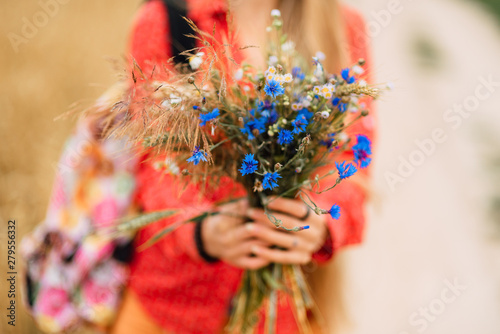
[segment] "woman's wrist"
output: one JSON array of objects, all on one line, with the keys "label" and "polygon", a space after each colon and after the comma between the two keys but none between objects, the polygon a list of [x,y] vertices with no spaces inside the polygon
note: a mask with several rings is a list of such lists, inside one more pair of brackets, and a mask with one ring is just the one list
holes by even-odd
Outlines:
[{"label": "woman's wrist", "polygon": [[201,220],[196,222],[194,233],[195,242],[198,253],[203,260],[208,263],[215,263],[219,261],[219,259],[207,253],[204,242],[203,234],[203,230],[204,220]]}]

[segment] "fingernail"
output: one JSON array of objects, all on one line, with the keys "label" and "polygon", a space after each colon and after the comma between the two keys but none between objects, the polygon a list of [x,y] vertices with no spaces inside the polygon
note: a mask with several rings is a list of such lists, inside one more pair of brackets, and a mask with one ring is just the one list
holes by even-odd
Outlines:
[{"label": "fingernail", "polygon": [[253,253],[258,253],[259,251],[259,247],[258,247],[254,245],[251,247],[252,254]]},{"label": "fingernail", "polygon": [[254,224],[250,223],[246,223],[245,226],[245,228],[249,231],[253,231],[255,228]]},{"label": "fingernail", "polygon": [[255,210],[251,208],[247,210],[247,216],[248,216],[252,217],[255,213]]}]

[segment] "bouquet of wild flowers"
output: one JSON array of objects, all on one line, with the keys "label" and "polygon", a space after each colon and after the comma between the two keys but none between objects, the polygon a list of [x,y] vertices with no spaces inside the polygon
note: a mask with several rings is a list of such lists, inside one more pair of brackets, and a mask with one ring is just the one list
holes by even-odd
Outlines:
[{"label": "bouquet of wild flowers", "polygon": [[[337,74],[326,74],[321,62],[321,57],[314,58],[309,70],[300,66],[301,59],[281,31],[282,23],[278,12],[274,12],[271,32],[273,36],[269,51],[269,66],[263,74],[248,65],[240,65],[232,61],[230,47],[206,33],[199,30],[190,22],[203,46],[189,60],[194,73],[182,74],[162,69],[170,75],[164,82],[152,81],[137,68],[134,81],[143,80],[139,90],[117,102],[105,130],[112,135],[122,135],[141,144],[148,150],[168,154],[169,158],[159,166],[194,182],[211,180],[215,183],[218,176],[228,176],[240,183],[246,188],[251,205],[264,209],[271,223],[279,228],[298,233],[309,226],[286,227],[267,208],[271,197],[300,197],[313,212],[319,215],[328,214],[335,219],[339,218],[340,208],[335,204],[328,208],[319,208],[306,192],[322,193],[331,190],[339,183],[370,163],[371,148],[369,139],[359,134],[355,141],[345,136],[345,129],[368,113],[360,98],[377,96],[379,90],[356,78],[363,72],[363,60]],[[308,331],[307,312],[313,305],[301,266],[273,264],[260,270],[245,271],[228,329],[238,332],[250,331],[257,322],[257,311],[267,304],[267,326],[270,332],[274,331],[278,289],[291,293],[298,322],[303,331]],[[118,226],[119,230],[137,228],[174,213],[166,211],[146,214]],[[346,149],[353,149],[354,161],[335,162],[336,168],[321,175],[313,174]],[[321,190],[321,180],[337,174],[335,185]],[[176,227],[170,226],[151,240],[155,241]],[[140,100],[132,96],[140,93]],[[207,213],[193,219],[203,218]]]}]

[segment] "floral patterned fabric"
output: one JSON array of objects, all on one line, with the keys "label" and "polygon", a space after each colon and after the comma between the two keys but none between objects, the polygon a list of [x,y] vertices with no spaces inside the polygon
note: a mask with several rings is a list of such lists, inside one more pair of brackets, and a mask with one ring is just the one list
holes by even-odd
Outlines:
[{"label": "floral patterned fabric", "polygon": [[[22,240],[21,253],[27,265],[26,278],[26,303],[35,320],[42,330],[51,333],[61,332],[80,325],[84,322],[105,326],[111,323],[120,301],[120,294],[127,281],[129,273],[128,265],[116,259],[112,256],[117,246],[125,245],[130,242],[131,236],[121,236],[113,239],[106,230],[116,219],[122,217],[132,211],[133,193],[136,185],[135,174],[138,160],[124,141],[110,140],[98,140],[90,121],[82,121],[67,142],[59,163],[49,207],[44,221],[29,235]],[[112,89],[97,102],[106,107],[106,100],[113,94]]]}]

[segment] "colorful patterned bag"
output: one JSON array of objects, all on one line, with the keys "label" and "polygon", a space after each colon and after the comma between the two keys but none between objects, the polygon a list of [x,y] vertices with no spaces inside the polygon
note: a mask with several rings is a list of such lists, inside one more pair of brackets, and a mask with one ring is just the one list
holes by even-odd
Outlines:
[{"label": "colorful patterned bag", "polygon": [[[120,300],[122,290],[127,281],[128,273],[127,263],[132,253],[131,235],[113,237],[107,232],[111,224],[128,213],[131,207],[135,185],[134,173],[137,162],[133,153],[123,141],[99,139],[90,120],[83,120],[78,124],[75,134],[69,138],[59,163],[51,199],[45,220],[30,234],[22,240],[21,253],[26,263],[24,299],[28,309],[41,329],[50,333],[62,332],[89,323],[104,327],[112,322]],[[122,84],[109,90],[97,103],[100,108],[110,108],[107,102],[109,98],[123,89]]]}]

